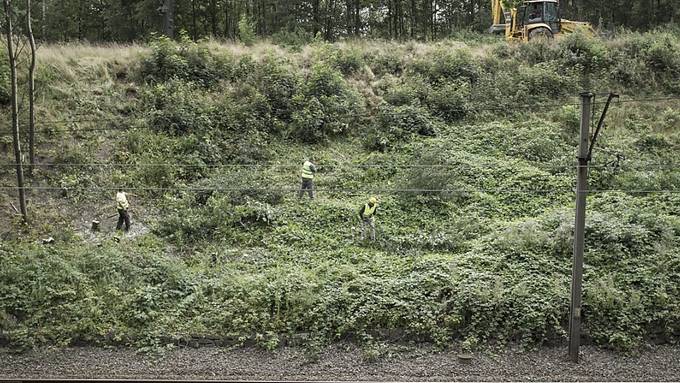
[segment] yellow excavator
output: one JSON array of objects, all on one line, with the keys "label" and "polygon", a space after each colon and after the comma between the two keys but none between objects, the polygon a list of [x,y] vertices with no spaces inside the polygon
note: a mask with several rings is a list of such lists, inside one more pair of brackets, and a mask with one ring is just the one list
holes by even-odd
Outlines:
[{"label": "yellow excavator", "polygon": [[533,39],[540,38],[551,39],[562,34],[571,33],[579,30],[594,37],[595,32],[590,23],[565,20],[560,17],[559,0],[528,0],[522,1],[519,7],[506,7],[501,0],[492,0],[492,10],[493,24],[490,29],[490,33],[503,33],[508,41],[522,41],[527,42]]}]

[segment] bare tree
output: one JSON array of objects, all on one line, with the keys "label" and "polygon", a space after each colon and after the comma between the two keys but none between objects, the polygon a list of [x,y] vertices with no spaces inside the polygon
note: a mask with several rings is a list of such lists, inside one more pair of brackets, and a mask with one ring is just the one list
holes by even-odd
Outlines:
[{"label": "bare tree", "polygon": [[29,177],[33,176],[35,164],[35,84],[36,52],[36,46],[32,28],[31,11],[31,0],[27,0],[27,13],[26,17],[27,23],[27,36],[29,41],[31,52],[28,78],[29,123],[29,156],[30,160]]},{"label": "bare tree", "polygon": [[11,0],[3,0],[6,20],[5,23],[5,31],[7,39],[7,48],[10,67],[11,85],[11,106],[13,143],[15,156],[17,176],[17,183],[19,194],[20,209],[24,222],[28,222],[28,217],[26,203],[24,184],[24,178],[22,166],[22,159],[19,136],[18,108],[17,69],[17,58],[14,51],[12,16],[12,7]]}]

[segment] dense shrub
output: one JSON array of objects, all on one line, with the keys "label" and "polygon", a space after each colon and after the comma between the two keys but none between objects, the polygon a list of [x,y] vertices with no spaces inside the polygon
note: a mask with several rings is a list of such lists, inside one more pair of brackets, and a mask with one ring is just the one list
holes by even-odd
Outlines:
[{"label": "dense shrub", "polygon": [[574,77],[571,77],[571,72],[560,72],[554,63],[544,63],[531,66],[521,66],[517,77],[515,80],[514,99],[521,103],[522,98],[526,104],[532,101],[553,100],[567,95],[574,94],[577,90],[577,82]]},{"label": "dense shrub", "polygon": [[676,36],[668,35],[664,35],[662,36],[655,36],[651,43],[642,53],[646,63],[652,67],[655,72],[669,72],[672,74],[677,74],[680,70],[680,44],[678,44]]},{"label": "dense shrub", "polygon": [[562,39],[558,40],[556,50],[562,66],[566,68],[578,67],[589,73],[595,73],[606,66],[606,47],[601,40],[590,37],[584,33],[569,33]]},{"label": "dense shrub", "polygon": [[160,220],[156,230],[160,235],[167,236],[178,244],[191,244],[199,241],[224,240],[242,240],[241,232],[261,227],[266,228],[274,224],[280,214],[277,207],[283,200],[283,188],[277,188],[263,176],[262,170],[257,167],[243,166],[223,169],[220,173],[195,185],[195,191],[189,192],[179,198],[168,198],[168,213]]},{"label": "dense shrub", "polygon": [[297,25],[294,30],[290,31],[284,29],[277,32],[272,35],[272,40],[275,44],[286,47],[290,48],[295,51],[301,50],[303,46],[312,42],[313,38],[312,34],[306,31]]},{"label": "dense shrub", "polygon": [[313,51],[314,57],[317,62],[328,66],[338,71],[343,75],[348,76],[357,72],[365,65],[363,56],[361,51],[355,48],[351,47],[340,46],[336,44],[324,43],[318,43],[314,45],[315,50]]},{"label": "dense shrub", "polygon": [[187,201],[181,201],[175,205],[174,210],[163,219],[157,229],[157,233],[167,237],[174,242],[181,245],[186,245],[202,241],[223,241],[231,238],[236,240],[240,239],[238,230],[247,230],[252,227],[273,225],[278,214],[276,209],[268,204],[246,196],[240,203],[235,204],[228,191],[223,195],[214,194],[208,197],[204,204],[187,203]]},{"label": "dense shrub", "polygon": [[166,37],[162,36],[152,40],[151,45],[152,52],[149,57],[144,58],[141,63],[140,74],[144,81],[151,84],[167,81],[173,79],[179,79],[193,82],[204,87],[210,87],[215,85],[220,81],[230,77],[234,63],[234,59],[227,55],[216,55],[210,52],[205,45],[192,42],[188,37],[183,36],[178,43]]},{"label": "dense shrub", "polygon": [[239,39],[244,45],[248,46],[252,46],[256,40],[256,36],[255,27],[253,22],[247,15],[243,15],[238,23]]},{"label": "dense shrub", "polygon": [[[0,311],[4,333],[15,346],[50,343],[67,344],[82,341],[159,347],[166,342],[178,342],[194,333],[255,339],[262,347],[276,347],[278,336],[306,332],[314,340],[330,341],[350,337],[357,339],[410,339],[435,342],[444,347],[456,340],[473,349],[489,341],[504,343],[515,341],[527,346],[564,341],[568,316],[570,255],[573,215],[557,210],[525,221],[509,223],[475,241],[472,248],[453,257],[430,253],[406,260],[386,254],[362,250],[336,253],[335,257],[348,257],[346,263],[328,263],[324,253],[310,259],[296,255],[294,264],[284,255],[276,257],[257,245],[244,251],[225,246],[200,252],[193,260],[162,256],[162,244],[148,240],[103,250],[86,244],[76,249],[25,246],[8,253],[5,243],[0,246],[5,265],[0,271]],[[621,255],[617,262],[606,260],[587,269],[584,303],[584,329],[590,340],[619,349],[631,349],[648,333],[662,338],[677,336],[677,284],[680,274],[676,251],[660,257],[640,253]],[[238,206],[223,193],[204,196],[188,196],[180,203],[184,208],[204,206],[200,213],[214,213],[216,217],[187,210],[192,226],[176,220],[175,213],[168,215],[166,229],[175,229],[176,240],[195,238],[225,238],[248,244],[248,230],[275,230],[270,221],[285,219],[278,209],[245,197]],[[654,228],[663,226],[650,220],[625,228],[628,222],[615,224],[634,239],[666,244],[673,239],[650,236]],[[295,217],[297,221],[318,220],[308,210]],[[306,247],[305,230],[294,231],[291,226],[287,235],[299,234]],[[191,268],[186,262],[199,262]],[[211,257],[216,262],[210,271]],[[589,237],[588,244],[598,243]]]},{"label": "dense shrub", "polygon": [[353,74],[359,71],[364,65],[364,59],[361,52],[356,49],[337,49],[333,59],[334,65],[339,71],[345,75]]},{"label": "dense shrub", "polygon": [[432,84],[453,81],[466,81],[474,84],[479,78],[481,74],[479,62],[472,55],[468,50],[462,49],[455,50],[443,49],[439,49],[419,59],[412,64],[411,69],[414,73],[419,74],[427,78]]},{"label": "dense shrub", "polygon": [[395,106],[412,105],[419,105],[425,102],[432,92],[432,86],[425,79],[420,76],[406,76],[399,79],[392,77],[387,77],[379,86],[384,94],[383,99],[388,103]]},{"label": "dense shrub", "polygon": [[[657,253],[654,248],[670,246],[674,248],[674,238],[678,225],[672,218],[664,215],[657,207],[649,206],[650,212],[633,208],[640,201],[621,193],[613,193],[596,198],[592,207],[598,210],[591,216],[586,236],[587,250],[591,264],[598,269],[599,278],[594,278],[587,284],[583,311],[591,314],[585,318],[590,323],[587,332],[597,343],[620,349],[629,349],[639,344],[644,338],[667,339],[677,334],[677,325],[673,322],[677,316],[677,304],[671,303],[669,294],[677,294],[675,287],[666,287],[666,281],[677,280],[680,275],[675,249]],[[667,308],[659,311],[659,305]]]},{"label": "dense shrub", "polygon": [[407,83],[405,84],[395,84],[390,86],[383,98],[388,103],[393,106],[416,105],[420,104],[421,99],[418,90],[412,85]]},{"label": "dense shrub", "polygon": [[398,52],[393,52],[389,50],[376,52],[366,52],[364,58],[373,73],[377,76],[383,76],[388,74],[395,75],[400,75],[404,72],[405,64],[403,58]]},{"label": "dense shrub", "polygon": [[630,88],[654,89],[659,86],[673,92],[677,92],[679,88],[677,80],[680,69],[680,46],[677,42],[677,37],[671,34],[656,33],[654,34],[632,34],[612,43],[609,53],[613,68],[611,75],[612,79]]},{"label": "dense shrub", "polygon": [[[568,178],[539,169],[520,160],[509,161],[519,155],[538,160],[525,151],[533,150],[541,152],[546,151],[545,156],[559,155],[548,151],[557,147],[549,140],[544,140],[545,149],[538,143],[526,143],[524,147],[517,147],[517,142],[523,142],[520,136],[515,143],[507,137],[507,133],[499,132],[497,146],[493,137],[486,141],[478,142],[478,146],[467,145],[466,142],[489,136],[488,130],[465,132],[466,128],[460,128],[460,132],[453,132],[449,135],[444,135],[426,144],[418,145],[410,149],[415,153],[410,162],[425,165],[416,167],[404,173],[403,189],[423,191],[416,194],[427,196],[437,195],[441,200],[451,201],[462,207],[484,204],[490,200],[493,204],[493,217],[524,217],[539,214],[556,203],[563,203],[568,200],[570,183]],[[513,135],[530,135],[529,131],[517,129]],[[513,155],[503,160],[504,155]],[[406,200],[413,201],[407,194]],[[499,129],[495,126],[488,129]]]},{"label": "dense shrub", "polygon": [[296,69],[289,63],[271,56],[266,56],[258,66],[256,71],[258,88],[267,99],[268,103],[271,107],[272,114],[277,118],[287,122],[290,121],[293,110],[292,99],[295,94],[298,93],[301,81]]},{"label": "dense shrub", "polygon": [[227,129],[234,131],[250,131],[255,130],[265,132],[275,132],[279,127],[273,120],[273,115],[274,111],[270,101],[281,102],[278,106],[284,108],[276,111],[283,116],[288,112],[285,105],[288,101],[282,100],[276,92],[279,91],[285,92],[285,89],[277,88],[273,86],[264,90],[271,93],[268,95],[264,94],[255,86],[245,82],[233,90],[233,93],[222,99],[220,109],[214,111],[215,118],[221,118]]},{"label": "dense shrub", "polygon": [[312,143],[325,141],[332,137],[348,133],[361,119],[363,111],[359,97],[354,90],[349,87],[339,72],[328,65],[319,63],[314,66],[299,92],[295,96],[293,100],[295,111],[292,116],[292,122],[291,126],[293,135],[303,141]]},{"label": "dense shrub", "polygon": [[427,97],[426,102],[433,114],[441,118],[447,122],[453,122],[465,118],[469,111],[470,107],[469,103],[470,91],[470,84],[465,82],[452,81],[443,84],[430,92]]},{"label": "dense shrub", "polygon": [[531,65],[549,62],[555,60],[557,57],[552,41],[547,39],[535,39],[525,44],[521,44],[513,49],[506,45],[497,47],[494,52],[497,57],[506,60],[513,57],[513,53],[519,59]]},{"label": "dense shrub", "polygon": [[386,105],[382,105],[379,109],[375,124],[371,132],[366,139],[366,143],[367,147],[374,150],[385,151],[394,147],[416,136],[434,136],[436,133],[435,123],[433,117],[425,110],[419,106],[407,105],[394,107]]},{"label": "dense shrub", "polygon": [[180,135],[210,130],[212,126],[210,116],[213,103],[210,97],[193,86],[179,81],[172,81],[165,84],[158,84],[152,87],[145,95],[145,99],[152,116],[151,126],[156,130],[171,134]]}]

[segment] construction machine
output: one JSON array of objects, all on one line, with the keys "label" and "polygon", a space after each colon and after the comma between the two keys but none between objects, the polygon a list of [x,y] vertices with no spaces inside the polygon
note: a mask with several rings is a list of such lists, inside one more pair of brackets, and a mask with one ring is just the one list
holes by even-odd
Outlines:
[{"label": "construction machine", "polygon": [[579,30],[590,35],[596,35],[591,23],[566,20],[560,17],[559,0],[526,0],[518,7],[507,8],[501,0],[492,0],[492,10],[493,24],[490,29],[490,33],[504,33],[507,40],[522,41],[526,42],[538,38],[544,38],[551,39],[561,34],[572,33]]}]

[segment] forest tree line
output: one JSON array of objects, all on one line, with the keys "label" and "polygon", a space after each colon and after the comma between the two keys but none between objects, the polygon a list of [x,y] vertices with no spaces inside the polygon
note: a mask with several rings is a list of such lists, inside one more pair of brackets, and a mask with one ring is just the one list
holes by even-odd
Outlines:
[{"label": "forest tree line", "polygon": [[[442,38],[463,30],[484,31],[491,25],[491,0],[33,0],[35,34],[42,41],[59,41],[78,40],[123,42],[144,39],[154,33],[176,34],[184,30],[193,40],[209,36],[234,39],[239,37],[239,23],[245,20],[258,36],[271,36],[279,34],[294,34],[300,36],[320,36],[328,41],[346,37],[369,37],[395,39],[413,39],[428,40]],[[600,28],[609,29],[624,27],[637,30],[645,30],[669,23],[680,18],[680,7],[675,0],[561,0],[562,17],[577,20],[589,21]],[[21,13],[26,0],[13,0],[15,12]]]}]

